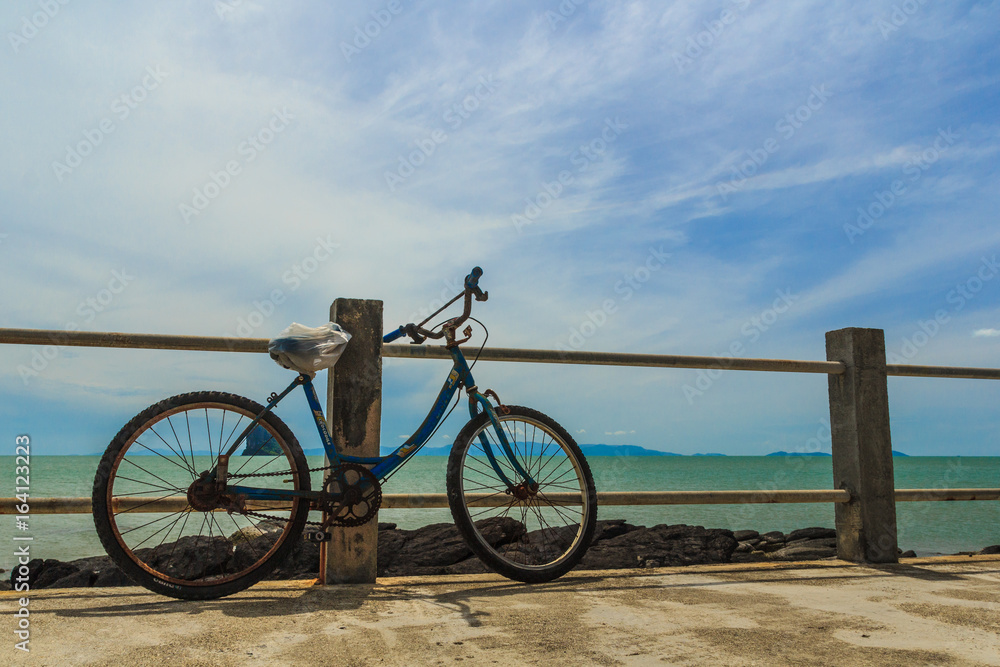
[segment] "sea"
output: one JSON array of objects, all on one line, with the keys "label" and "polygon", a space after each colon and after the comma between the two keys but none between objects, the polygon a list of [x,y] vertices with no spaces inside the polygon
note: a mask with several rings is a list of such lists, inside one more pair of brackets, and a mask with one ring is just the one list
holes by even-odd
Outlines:
[{"label": "sea", "polygon": [[[831,457],[776,456],[762,457],[708,456],[589,456],[597,491],[832,489]],[[897,502],[898,543],[901,549],[915,551],[919,556],[972,552],[1000,542],[1000,501],[968,501],[960,502]],[[830,503],[803,504],[619,506],[598,507],[598,519],[624,519],[635,525],[687,524],[735,530],[784,531],[815,526],[834,528],[834,506]],[[0,568],[9,571],[15,563],[14,548],[27,542],[11,540],[14,534],[31,537],[31,557],[67,560],[104,554],[90,514],[62,515],[29,515],[28,531],[15,531],[15,516],[1,516],[5,546],[0,547]],[[897,457],[893,459],[896,488],[1000,488],[1000,457]],[[33,456],[30,463],[30,497],[90,497],[99,456]],[[444,493],[447,456],[416,456],[401,468],[384,486],[383,493]],[[409,529],[452,520],[448,509],[397,509],[380,511],[378,520]],[[0,457],[0,497],[14,496],[15,462],[12,456]],[[322,457],[308,457],[310,467],[322,466]],[[321,472],[314,473],[313,488],[319,488]]]}]

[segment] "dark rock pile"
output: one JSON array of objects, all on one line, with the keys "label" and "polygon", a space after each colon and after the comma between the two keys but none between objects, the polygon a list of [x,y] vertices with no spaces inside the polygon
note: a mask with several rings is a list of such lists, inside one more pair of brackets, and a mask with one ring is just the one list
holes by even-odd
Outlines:
[{"label": "dark rock pile", "polygon": [[[591,546],[577,569],[643,568],[699,564],[810,560],[836,557],[836,532],[827,528],[805,528],[786,534],[776,531],[762,534],[752,530],[733,531],[685,525],[632,526],[623,520],[599,521]],[[379,528],[378,555],[378,576],[399,576],[482,573],[488,571],[473,554],[453,524],[434,524],[414,530],[398,529],[395,524],[380,523]],[[181,577],[213,573],[240,566],[251,551],[267,547],[279,535],[263,523],[258,528],[265,532],[255,537],[251,546],[245,539],[236,539],[235,550],[230,539],[216,537],[207,559],[204,541],[195,550],[188,537],[146,552],[144,558],[155,560],[160,568]],[[28,564],[31,589],[133,585],[107,555],[68,561],[34,559]],[[272,573],[270,579],[300,579],[317,577],[319,564],[319,546],[304,540],[296,544],[287,560]],[[500,543],[517,539],[524,534],[524,527],[512,520],[498,521],[491,528],[491,540]],[[979,554],[1000,554],[1000,544],[982,549]],[[10,589],[12,583],[6,580],[0,588]],[[914,556],[913,552],[905,552],[902,557]]]}]

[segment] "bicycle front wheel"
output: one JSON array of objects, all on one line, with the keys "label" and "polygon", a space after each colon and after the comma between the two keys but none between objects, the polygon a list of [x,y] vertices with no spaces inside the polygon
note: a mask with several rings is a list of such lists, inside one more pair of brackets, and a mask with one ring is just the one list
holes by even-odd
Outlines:
[{"label": "bicycle front wheel", "polygon": [[590,545],[596,525],[597,501],[591,471],[577,444],[559,424],[542,413],[525,407],[505,406],[506,414],[497,414],[500,425],[519,464],[537,483],[537,488],[509,489],[500,479],[489,460],[482,439],[486,440],[500,469],[515,486],[523,481],[505,455],[497,433],[486,413],[478,415],[465,426],[457,438],[450,455],[447,474],[447,485],[450,508],[457,527],[473,551],[491,569],[509,578],[530,583],[549,581],[562,575],[578,563]]},{"label": "bicycle front wheel", "polygon": [[[108,554],[131,580],[157,593],[184,599],[207,599],[232,594],[259,581],[280,563],[300,537],[309,512],[309,501],[300,499],[253,503],[216,490],[213,484],[195,484],[205,471],[215,470],[220,457],[264,408],[258,403],[237,395],[215,392],[196,392],[165,399],[137,415],[114,438],[100,462],[94,484],[92,501],[96,530]],[[306,460],[293,434],[277,416],[268,412],[234,453],[228,462],[228,485],[309,490],[310,482]]]}]

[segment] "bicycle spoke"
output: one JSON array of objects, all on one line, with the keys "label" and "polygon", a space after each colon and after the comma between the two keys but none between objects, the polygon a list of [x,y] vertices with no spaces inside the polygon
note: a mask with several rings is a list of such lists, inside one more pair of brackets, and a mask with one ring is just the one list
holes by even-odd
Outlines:
[{"label": "bicycle spoke", "polygon": [[[164,439],[155,428],[151,427],[149,430],[169,449],[172,454],[179,456],[184,463],[183,466],[175,461],[173,462],[180,467],[185,468],[194,475],[194,469],[188,466],[186,458],[173,449],[173,446]],[[167,459],[163,454],[154,450],[150,449],[152,451]],[[167,419],[169,425],[169,416]]]},{"label": "bicycle spoke", "polygon": [[138,445],[151,453],[160,457],[188,473],[193,475],[192,478],[196,477],[189,468],[187,468],[176,461],[165,456],[161,453],[151,448],[137,440],[134,444]]},{"label": "bicycle spoke", "polygon": [[[147,470],[131,459],[123,459],[122,462],[127,463],[158,480],[168,486],[165,488],[172,488],[178,490],[181,488],[174,485],[170,482],[155,474]],[[149,486],[154,486],[149,482],[141,482],[137,480],[131,480],[137,483]]]},{"label": "bicycle spoke", "polygon": [[185,466],[194,474],[195,464],[193,456],[189,463],[188,461],[182,444],[169,416],[168,416],[166,420],[172,432],[177,443],[180,455],[185,462]]},{"label": "bicycle spoke", "polygon": [[[183,509],[160,517],[156,519],[153,519],[143,524],[119,532],[122,536],[135,531],[165,520],[168,520],[173,517],[179,517],[180,514],[187,512],[187,509]],[[137,545],[133,548],[138,548],[145,540]]]}]

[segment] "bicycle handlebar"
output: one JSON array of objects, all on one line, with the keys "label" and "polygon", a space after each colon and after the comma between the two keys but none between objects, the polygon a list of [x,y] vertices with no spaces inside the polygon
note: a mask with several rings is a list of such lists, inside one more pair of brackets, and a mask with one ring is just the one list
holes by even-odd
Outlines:
[{"label": "bicycle handlebar", "polygon": [[419,344],[424,342],[427,338],[438,339],[444,337],[450,333],[449,340],[453,342],[455,330],[471,316],[472,296],[478,301],[488,301],[488,292],[483,291],[479,286],[479,280],[484,271],[478,266],[473,268],[469,275],[464,279],[464,290],[447,304],[430,316],[428,320],[460,297],[464,296],[464,307],[462,315],[447,321],[441,331],[435,332],[412,323],[400,326],[395,330],[383,336],[383,343],[390,343],[404,336],[409,336],[413,343]]},{"label": "bicycle handlebar", "polygon": [[390,343],[405,335],[404,327],[400,326],[398,329],[387,334],[383,338],[383,343]]}]

